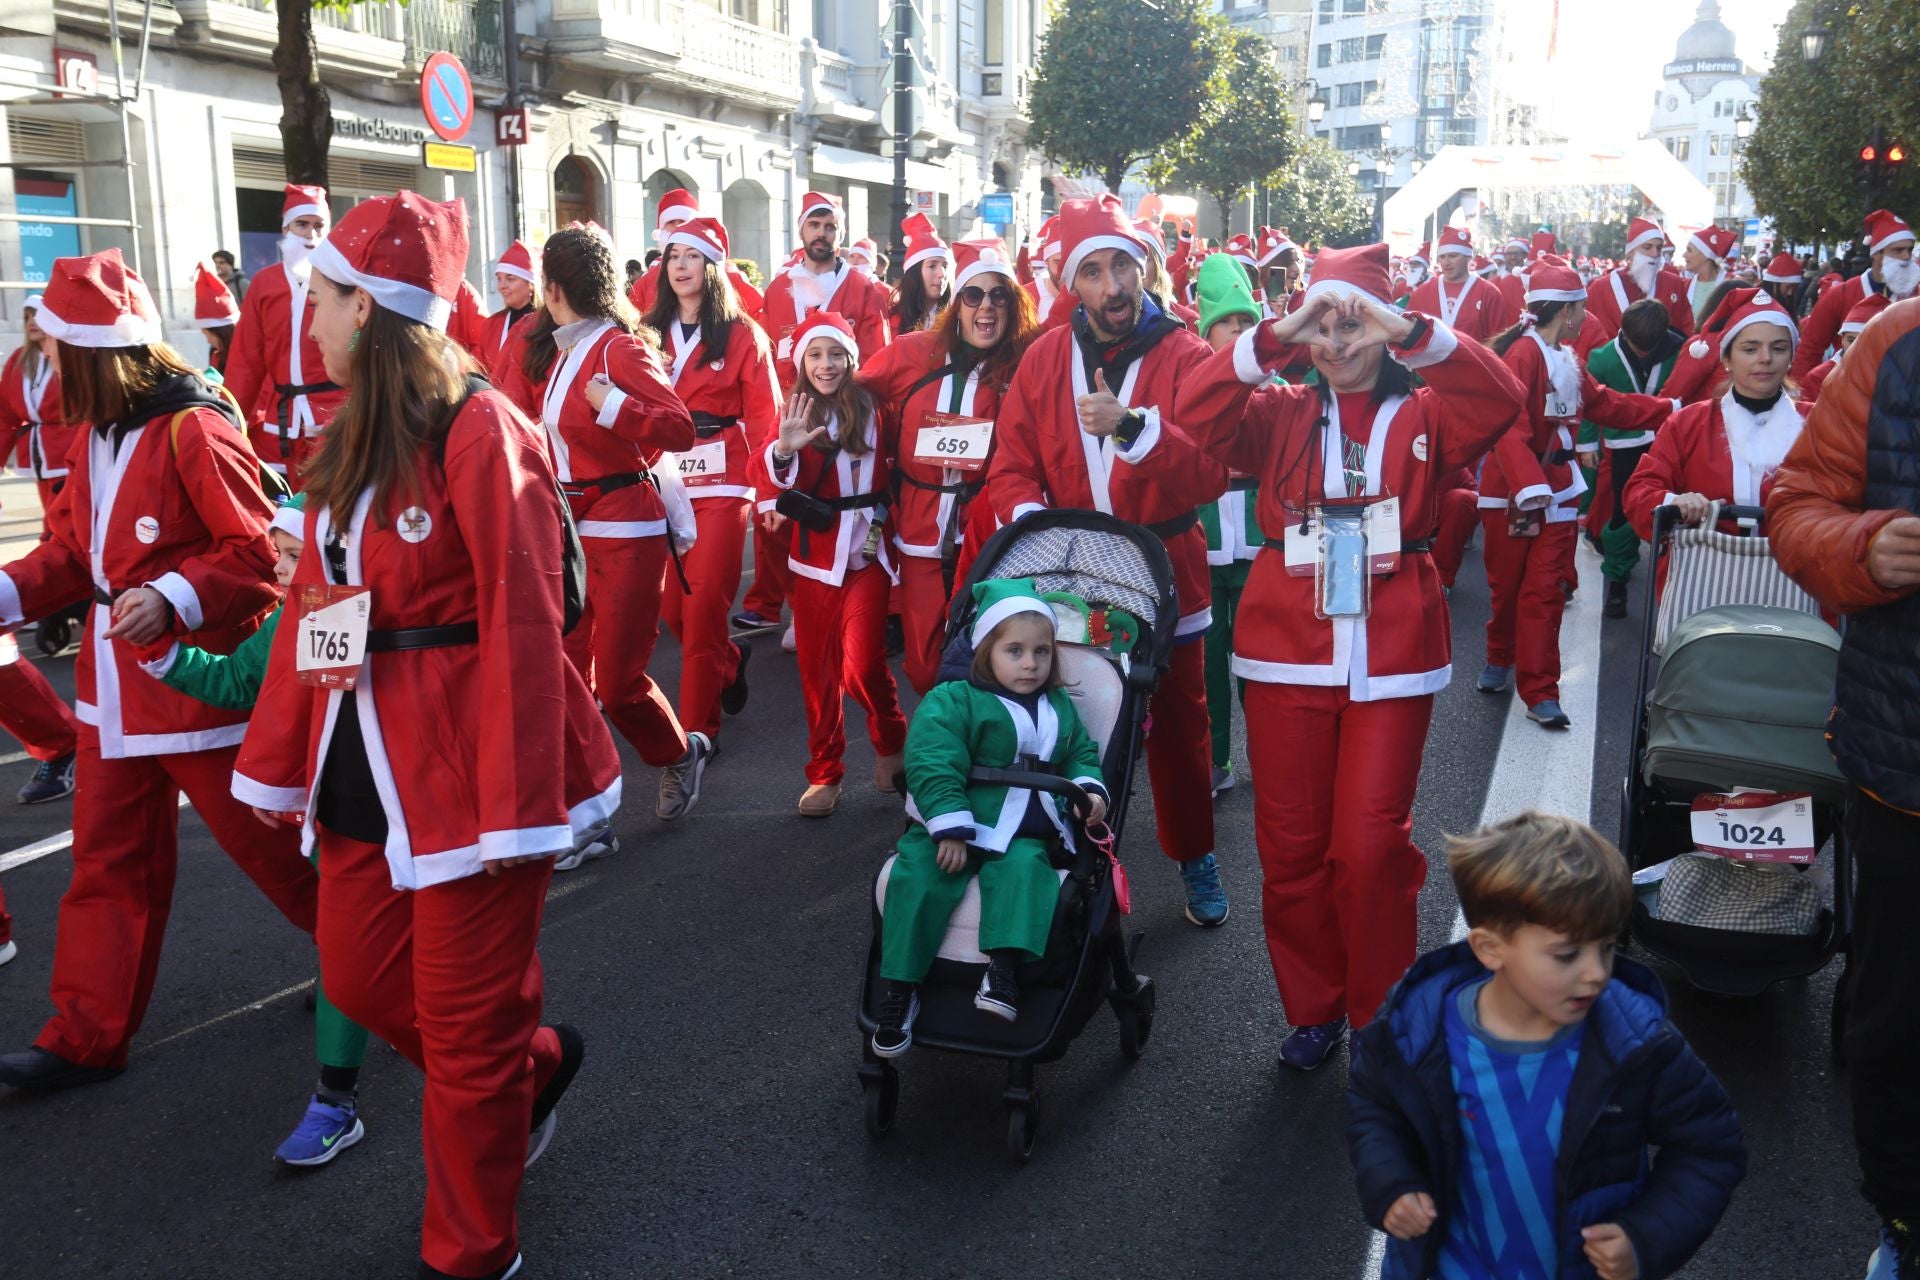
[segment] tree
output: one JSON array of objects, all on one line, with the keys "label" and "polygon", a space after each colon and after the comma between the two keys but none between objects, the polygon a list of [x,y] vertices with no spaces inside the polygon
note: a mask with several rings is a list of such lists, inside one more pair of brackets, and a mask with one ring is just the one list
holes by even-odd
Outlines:
[{"label": "tree", "polygon": [[1210,111],[1189,132],[1160,150],[1150,161],[1147,173],[1157,188],[1191,189],[1210,195],[1229,219],[1233,205],[1252,188],[1274,183],[1292,160],[1296,145],[1291,114],[1286,107],[1290,88],[1275,67],[1269,43],[1251,31],[1237,30],[1229,33],[1224,92],[1212,105]]},{"label": "tree", "polygon": [[1049,156],[1072,169],[1100,174],[1109,190],[1117,192],[1128,169],[1140,158],[1150,156],[1204,119],[1224,89],[1224,53],[1228,28],[1204,0],[1058,0],[1042,48],[1028,100],[1029,140]]},{"label": "tree", "polygon": [[1361,192],[1347,172],[1345,157],[1323,138],[1312,138],[1301,143],[1290,172],[1275,190],[1272,215],[1275,225],[1287,227],[1291,238],[1305,245],[1329,244],[1339,247],[1366,242],[1372,235],[1373,211],[1371,198]]},{"label": "tree", "polygon": [[283,106],[279,127],[288,182],[329,187],[329,154],[332,131],[330,94],[320,78],[316,40],[312,23],[313,0],[275,0],[278,38],[271,59]]}]

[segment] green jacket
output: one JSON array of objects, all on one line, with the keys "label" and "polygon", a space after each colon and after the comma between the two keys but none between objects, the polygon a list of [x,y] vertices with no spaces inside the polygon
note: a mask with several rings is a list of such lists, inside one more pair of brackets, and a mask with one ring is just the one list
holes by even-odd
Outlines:
[{"label": "green jacket", "polygon": [[259,629],[240,643],[231,655],[215,654],[194,646],[177,644],[157,661],[143,664],[146,670],[170,687],[201,702],[224,709],[251,709],[258,698],[282,610],[277,607],[263,622]]},{"label": "green jacket", "polygon": [[[974,848],[1005,853],[1025,813],[1031,791],[994,784],[970,783],[966,777],[971,766],[1010,768],[1024,755],[1055,765],[1064,777],[1106,795],[1098,749],[1076,712],[1065,689],[1049,691],[1038,701],[1036,718],[1017,702],[959,679],[936,685],[917,706],[905,745],[908,817],[922,824],[932,838],[962,837]],[[1071,840],[1054,797],[1043,792],[1039,797],[1045,811],[1071,847]]]},{"label": "green jacket", "polygon": [[[1657,395],[1675,366],[1675,354],[1666,355],[1653,366],[1645,386],[1638,385],[1621,346],[1622,339],[1617,334],[1611,341],[1595,349],[1587,358],[1587,371],[1597,382],[1618,392]],[[1597,442],[1611,449],[1632,448],[1651,443],[1655,433],[1608,427],[1583,419],[1578,438],[1580,444],[1589,445]]]}]

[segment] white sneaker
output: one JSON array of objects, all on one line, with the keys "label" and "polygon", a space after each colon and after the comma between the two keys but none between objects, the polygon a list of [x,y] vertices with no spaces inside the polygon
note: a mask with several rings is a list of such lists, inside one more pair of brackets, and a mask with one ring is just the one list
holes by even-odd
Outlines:
[{"label": "white sneaker", "polygon": [[17,945],[14,941],[10,940],[0,946],[0,967],[14,960],[18,952]]},{"label": "white sneaker", "polygon": [[781,639],[781,647],[786,653],[797,653],[797,643],[793,626],[790,622],[784,632]]},{"label": "white sneaker", "polygon": [[573,848],[556,859],[555,872],[567,872],[578,868],[586,862],[617,853],[620,847],[618,839],[612,832],[610,820],[596,826],[577,842]]}]

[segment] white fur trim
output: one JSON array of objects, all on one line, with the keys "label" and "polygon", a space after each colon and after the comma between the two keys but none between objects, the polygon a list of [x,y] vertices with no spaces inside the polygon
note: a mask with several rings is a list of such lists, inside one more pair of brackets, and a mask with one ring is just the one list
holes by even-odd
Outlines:
[{"label": "white fur trim", "polygon": [[656,216],[656,231],[669,221],[686,222],[702,216],[697,208],[684,205],[674,205],[659,209]]},{"label": "white fur trim", "polygon": [[1258,386],[1268,381],[1270,374],[1261,364],[1255,351],[1255,339],[1260,326],[1256,324],[1243,331],[1235,340],[1233,347],[1233,366],[1237,378],[1245,385]]},{"label": "white fur trim", "polygon": [[1137,264],[1144,266],[1147,249],[1132,235],[1102,234],[1089,237],[1076,244],[1071,254],[1066,257],[1061,274],[1063,281],[1071,281],[1084,258],[1093,252],[1104,249],[1118,249],[1126,252],[1135,259]]},{"label": "white fur trim", "polygon": [[1588,294],[1582,289],[1558,290],[1541,288],[1536,290],[1529,288],[1524,295],[1526,302],[1585,302]]},{"label": "white fur trim", "polygon": [[155,679],[163,679],[170,672],[178,657],[181,649],[180,643],[174,642],[160,658],[149,661],[141,661],[139,665],[147,674]]},{"label": "white fur trim", "polygon": [[684,228],[677,228],[660,239],[660,245],[663,251],[674,245],[681,245],[693,247],[712,263],[721,264],[726,260],[719,247],[699,235],[687,232]]},{"label": "white fur trim", "polygon": [[952,286],[955,293],[980,276],[986,274],[1000,274],[1018,286],[1012,262],[1003,259],[990,262],[977,261],[960,272]]},{"label": "white fur trim", "polygon": [[70,323],[47,308],[43,300],[37,311],[36,322],[45,333],[70,345],[91,348],[106,348],[155,344],[164,341],[163,327],[144,283],[129,277],[127,287],[136,300],[144,303],[149,319],[133,311],[122,314],[110,325],[86,325]]},{"label": "white fur trim", "polygon": [[857,341],[854,337],[832,327],[821,327],[806,334],[807,342],[795,346],[792,357],[796,371],[804,375],[804,368],[803,364],[806,348],[810,346],[813,340],[824,337],[830,339],[847,351],[853,366],[857,367],[861,358]]},{"label": "white fur trim", "polygon": [[1804,280],[1804,274],[1797,272],[1791,276],[1785,275],[1778,275],[1764,270],[1761,279],[1766,282],[1783,283],[1797,283]]},{"label": "white fur trim", "polygon": [[313,268],[338,284],[353,285],[366,291],[380,305],[405,317],[444,332],[452,315],[453,303],[425,289],[399,281],[387,279],[360,272],[351,266],[330,240],[323,240],[309,259]]},{"label": "white fur trim", "polygon": [[1726,260],[1717,255],[1709,243],[1703,240],[1698,232],[1690,234],[1688,243],[1691,247],[1695,248],[1710,261],[1718,265],[1725,265]]},{"label": "white fur trim", "polygon": [[177,572],[169,572],[143,585],[157,591],[169,602],[178,618],[187,631],[198,631],[204,619],[201,603],[194,587],[184,576]]},{"label": "white fur trim", "polygon": [[636,538],[662,536],[667,532],[667,520],[662,519],[647,521],[601,521],[587,520],[579,522],[577,531],[582,538]]},{"label": "white fur trim", "polygon": [[1469,257],[1473,256],[1473,250],[1470,246],[1448,243],[1442,245],[1433,252],[1435,257],[1446,254],[1457,254]]},{"label": "white fur trim", "polygon": [[1668,237],[1657,227],[1655,227],[1630,240],[1626,243],[1623,255],[1631,254],[1640,245],[1654,241],[1665,241]]},{"label": "white fur trim", "polygon": [[319,205],[308,203],[291,206],[282,212],[282,226],[283,232],[295,219],[305,216],[319,217],[324,223],[330,220],[329,210]]},{"label": "white fur trim", "polygon": [[304,812],[308,806],[308,793],[305,787],[273,787],[251,778],[236,770],[230,784],[230,793],[242,803],[273,813],[291,813]]},{"label": "white fur trim", "polygon": [[16,584],[8,573],[0,570],[0,626],[9,626],[16,625],[24,621],[22,604]]},{"label": "white fur trim", "polygon": [[822,200],[805,206],[800,211],[797,218],[797,224],[803,224],[810,217],[819,212],[827,212],[839,215],[839,208],[830,202]]},{"label": "white fur trim", "polygon": [[1318,296],[1329,295],[1338,298],[1353,296],[1363,297],[1382,305],[1388,305],[1386,301],[1344,280],[1332,279],[1321,279],[1310,283],[1302,300],[1302,308],[1312,303]]},{"label": "white fur trim", "polygon": [[1116,437],[1114,441],[1116,457],[1131,464],[1139,464],[1151,453],[1161,436],[1161,418],[1158,408],[1149,406],[1138,411],[1145,420],[1145,425],[1130,447],[1122,448]]},{"label": "white fur trim", "polygon": [[1771,308],[1752,312],[1729,325],[1721,336],[1719,348],[1722,357],[1726,354],[1735,336],[1745,328],[1757,324],[1770,324],[1785,328],[1796,348],[1799,340],[1797,328],[1788,313],[1782,308]]},{"label": "white fur trim", "polygon": [[1892,232],[1878,241],[1871,243],[1869,251],[1876,254],[1890,247],[1902,243],[1916,241],[1915,232],[1909,228],[1901,228]]},{"label": "white fur trim", "polygon": [[596,424],[609,429],[614,425],[621,407],[628,398],[624,392],[617,387],[611,388],[595,417]]},{"label": "white fur trim", "polygon": [[202,318],[196,317],[193,322],[194,326],[203,330],[219,327],[232,326],[237,324],[239,316],[237,311],[230,316],[212,318]]},{"label": "white fur trim", "polygon": [[503,274],[519,278],[531,284],[539,284],[531,270],[516,265],[508,264],[503,261],[495,264],[494,270],[496,275]]},{"label": "white fur trim", "polygon": [[920,263],[937,257],[946,259],[951,269],[952,259],[948,249],[944,246],[935,246],[920,250],[906,258],[902,266],[903,271],[912,268]]},{"label": "white fur trim", "polygon": [[1022,613],[1033,613],[1045,616],[1052,625],[1054,616],[1045,601],[1033,596],[1020,595],[1000,599],[977,616],[970,631],[969,640],[977,647],[1002,621]]},{"label": "white fur trim", "polygon": [[289,505],[282,505],[276,511],[270,523],[270,529],[280,531],[304,543],[304,527],[305,513],[303,509],[297,509]]},{"label": "white fur trim", "polygon": [[1398,363],[1409,370],[1416,370],[1440,363],[1453,355],[1458,347],[1458,337],[1451,327],[1438,320],[1431,320],[1431,329],[1426,341],[1416,350],[1402,353],[1389,347],[1389,355]]}]

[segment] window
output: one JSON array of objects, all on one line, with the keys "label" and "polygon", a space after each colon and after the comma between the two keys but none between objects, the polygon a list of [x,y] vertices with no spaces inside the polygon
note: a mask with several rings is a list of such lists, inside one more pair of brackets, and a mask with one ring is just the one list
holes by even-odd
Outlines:
[{"label": "window", "polygon": [[1365,59],[1370,60],[1376,60],[1383,57],[1385,34],[1375,34],[1365,37]]},{"label": "window", "polygon": [[1300,50],[1297,46],[1289,45],[1282,50],[1282,60],[1288,63],[1297,63],[1299,59]]},{"label": "window", "polygon": [[1690,161],[1691,145],[1692,138],[1688,137],[1682,137],[1671,140],[1671,148],[1675,158],[1683,163]]},{"label": "window", "polygon": [[1360,107],[1366,99],[1379,93],[1379,81],[1350,82],[1336,86],[1333,106],[1344,108]]},{"label": "window", "polygon": [[1368,11],[1368,0],[1342,0],[1342,13],[1347,14],[1360,14]]},{"label": "window", "polygon": [[1333,50],[1331,44],[1320,44],[1318,48],[1317,61],[1316,65],[1321,68],[1332,66],[1332,56]]},{"label": "window", "polygon": [[1350,37],[1339,40],[1339,60],[1342,64],[1362,60],[1365,40],[1361,37]]},{"label": "window", "polygon": [[983,0],[978,11],[981,16],[981,36],[982,62],[988,66],[1001,66],[1004,62],[1004,45],[1005,13],[1004,0]]},{"label": "window", "polygon": [[1716,134],[1709,134],[1709,156],[1723,156],[1731,153],[1731,135]]},{"label": "window", "polygon": [[1318,10],[1318,16],[1323,19],[1328,19],[1334,16],[1335,0],[1320,0]]},{"label": "window", "polygon": [[1341,151],[1358,151],[1375,149],[1381,145],[1381,126],[1377,124],[1339,128],[1333,131],[1334,147]]}]

